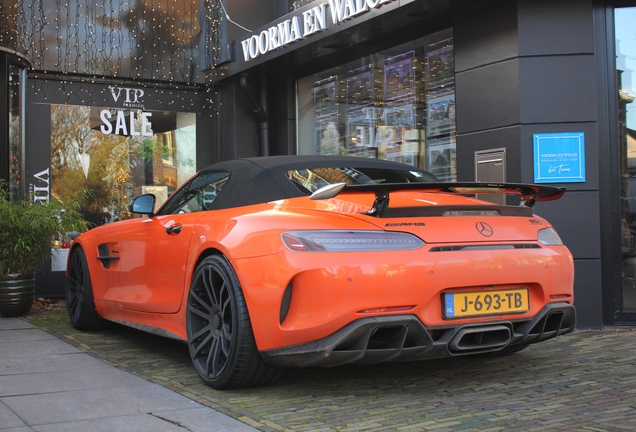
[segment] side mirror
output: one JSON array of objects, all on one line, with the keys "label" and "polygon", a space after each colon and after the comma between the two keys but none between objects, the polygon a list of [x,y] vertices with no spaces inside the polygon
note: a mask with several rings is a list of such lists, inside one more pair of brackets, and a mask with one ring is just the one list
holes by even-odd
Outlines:
[{"label": "side mirror", "polygon": [[155,194],[144,194],[134,198],[129,206],[129,210],[133,213],[146,214],[150,216],[150,217],[154,215],[154,210],[156,199]]}]

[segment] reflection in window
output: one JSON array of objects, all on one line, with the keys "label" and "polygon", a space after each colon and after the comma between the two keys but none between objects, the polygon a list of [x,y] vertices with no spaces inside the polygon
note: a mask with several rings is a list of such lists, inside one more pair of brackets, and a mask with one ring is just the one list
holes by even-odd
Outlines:
[{"label": "reflection in window", "polygon": [[621,312],[636,313],[636,248],[635,244],[636,226],[636,103],[636,93],[634,72],[636,68],[636,37],[633,24],[636,20],[636,8],[618,8],[615,13],[616,59],[616,66],[618,89],[618,122],[620,174],[621,214],[621,248],[623,260],[622,271],[623,276],[622,285],[622,297],[616,308]]},{"label": "reflection in window", "polygon": [[156,135],[159,148],[161,152],[162,162],[166,165],[175,165],[175,156],[174,135],[174,131],[170,131],[160,134]]},{"label": "reflection in window", "polygon": [[23,118],[21,111],[22,104],[21,97],[23,82],[23,68],[11,64],[9,65],[8,84],[9,130],[9,190],[11,198],[15,200],[23,198],[22,183],[24,172],[23,166],[24,154]]},{"label": "reflection in window", "polygon": [[298,154],[345,155],[385,159],[404,163],[429,170],[443,181],[455,181],[457,177],[456,166],[454,66],[454,53],[452,31],[448,30],[352,62],[302,79],[298,81]]},{"label": "reflection in window", "polygon": [[350,185],[394,183],[411,183],[434,182],[438,181],[435,177],[426,172],[371,168],[337,167],[332,168],[314,168],[291,170],[286,173],[287,178],[300,190],[305,193],[309,194],[329,184],[342,183]]},{"label": "reflection in window", "polygon": [[199,175],[172,197],[159,212],[160,215],[186,213],[204,211],[210,209],[214,201],[229,178],[229,172],[213,172]]},{"label": "reflection in window", "polygon": [[88,190],[89,196],[82,209],[85,218],[94,225],[130,218],[129,203],[133,197],[145,193],[153,193],[157,198],[157,206],[161,205],[175,189],[195,173],[195,114],[166,112],[144,112],[132,109],[113,109],[67,105],[51,105],[51,185],[53,196],[66,197],[76,197],[77,192],[84,189]]}]

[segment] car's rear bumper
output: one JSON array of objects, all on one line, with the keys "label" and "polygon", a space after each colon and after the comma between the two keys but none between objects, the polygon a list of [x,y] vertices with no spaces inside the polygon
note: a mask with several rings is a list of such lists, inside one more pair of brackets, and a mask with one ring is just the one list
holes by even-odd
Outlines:
[{"label": "car's rear bumper", "polygon": [[415,315],[400,315],[362,318],[351,323],[327,337],[319,340],[297,345],[261,351],[262,356],[268,363],[284,367],[323,366],[335,366],[349,363],[368,364],[391,361],[408,361],[448,357],[469,354],[495,352],[505,348],[539,342],[574,331],[576,321],[575,307],[566,303],[547,304],[534,318],[518,321],[503,321],[432,328],[426,327]]}]

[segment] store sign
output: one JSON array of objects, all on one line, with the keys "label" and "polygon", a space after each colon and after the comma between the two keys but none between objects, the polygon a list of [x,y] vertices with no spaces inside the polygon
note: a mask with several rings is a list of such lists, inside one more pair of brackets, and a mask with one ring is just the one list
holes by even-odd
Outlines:
[{"label": "store sign", "polygon": [[100,127],[101,132],[105,134],[113,134],[127,136],[153,136],[152,125],[148,118],[152,116],[152,113],[142,111],[138,112],[134,109],[141,110],[144,108],[143,101],[144,91],[141,89],[109,86],[110,93],[112,98],[115,103],[121,103],[123,108],[130,108],[129,110],[115,109],[117,110],[104,109],[100,111],[100,118],[103,124]]},{"label": "store sign", "polygon": [[328,29],[329,21],[334,26],[378,8],[396,0],[329,0],[273,26],[241,42],[245,62],[255,59],[272,51],[289,45],[317,33]]},{"label": "store sign", "polygon": [[554,183],[577,182],[585,182],[586,177],[585,166],[585,156],[584,133],[580,132],[574,133],[557,133],[533,134],[534,162],[534,179],[535,183]]},{"label": "store sign", "polygon": [[[100,127],[101,132],[105,134],[113,134],[127,136],[153,136],[152,125],[148,119],[153,114],[149,112],[141,112],[139,117],[135,117],[135,111],[131,110],[127,113],[123,110],[115,110],[115,116],[116,118],[113,125],[110,119],[114,116],[110,109],[105,109],[100,111],[100,117],[103,123]],[[126,118],[126,114],[128,114],[128,119]]]},{"label": "store sign", "polygon": [[144,109],[142,99],[144,95],[144,91],[142,89],[128,88],[109,86],[109,89],[113,100],[117,102],[122,98],[122,106],[128,108],[133,108]]},{"label": "store sign", "polygon": [[31,204],[38,203],[42,204],[46,204],[49,202],[50,194],[50,168],[46,168],[46,169],[33,175],[34,179],[37,180],[29,184],[29,193],[31,200]]}]

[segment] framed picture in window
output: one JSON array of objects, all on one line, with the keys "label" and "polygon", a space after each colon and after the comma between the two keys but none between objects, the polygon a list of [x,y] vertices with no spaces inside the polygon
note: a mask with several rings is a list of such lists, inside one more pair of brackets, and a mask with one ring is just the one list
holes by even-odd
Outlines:
[{"label": "framed picture in window", "polygon": [[416,98],[418,96],[418,88],[421,81],[421,73],[420,62],[416,56],[414,50],[406,53],[385,59],[383,69],[383,95],[385,103],[399,99],[408,98]]},{"label": "framed picture in window", "polygon": [[447,92],[429,95],[427,115],[427,136],[435,136],[444,134],[449,132],[455,128],[455,94],[453,90],[452,92]]},{"label": "framed picture in window", "polygon": [[452,38],[427,46],[426,77],[426,83],[427,89],[431,89],[445,87],[454,83],[454,51]]},{"label": "framed picture in window", "polygon": [[428,171],[437,176],[440,181],[456,181],[457,177],[456,162],[456,146],[455,137],[450,137],[440,138],[427,141],[427,167]]},{"label": "framed picture in window", "polygon": [[375,70],[371,64],[360,68],[348,71],[345,78],[346,96],[346,104],[347,110],[357,110],[363,107],[375,105],[376,99],[376,95]]},{"label": "framed picture in window", "polygon": [[314,113],[316,118],[331,116],[337,113],[337,87],[336,78],[334,77],[329,79],[316,82],[313,88],[313,93]]}]

